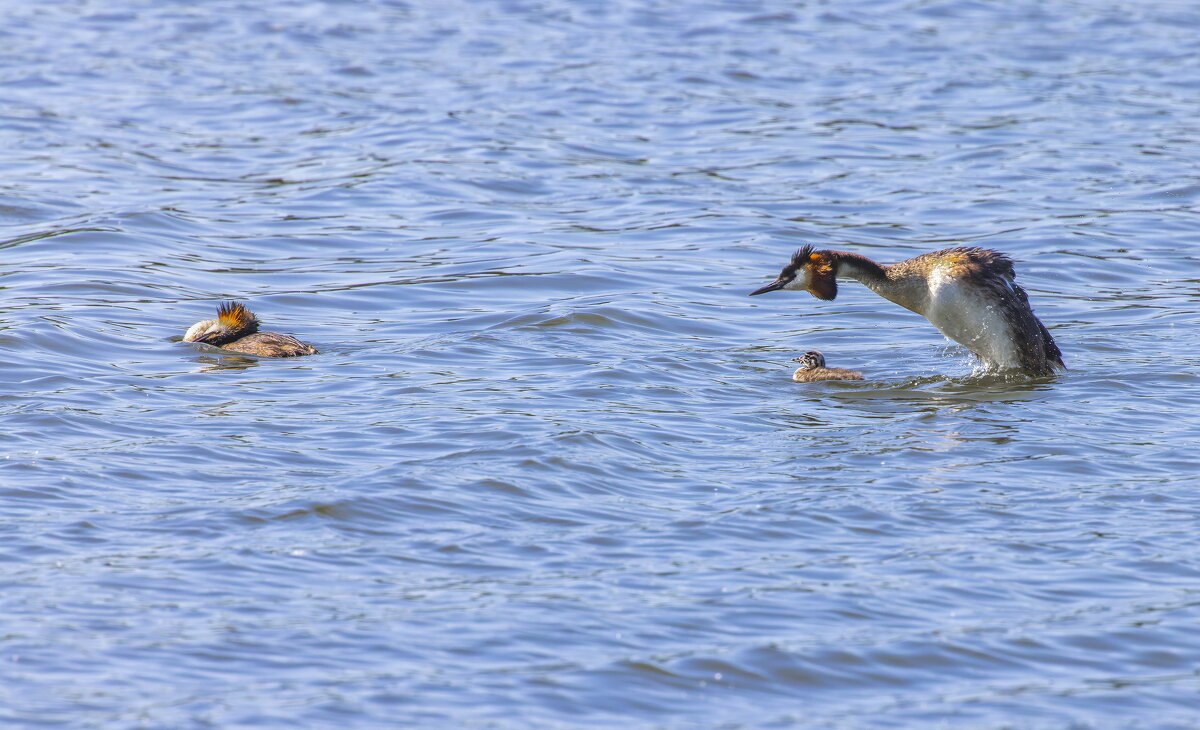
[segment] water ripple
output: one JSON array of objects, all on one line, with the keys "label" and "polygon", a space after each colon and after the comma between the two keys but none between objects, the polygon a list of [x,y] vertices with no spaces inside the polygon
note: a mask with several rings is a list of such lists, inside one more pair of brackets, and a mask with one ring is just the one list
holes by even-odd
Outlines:
[{"label": "water ripple", "polygon": [[[10,8],[0,80],[5,180],[0,185],[0,361],[3,660],[0,720],[16,726],[292,727],[304,725],[504,727],[1193,727],[1196,584],[1197,301],[1194,29],[1200,16],[1190,4],[856,0],[840,4],[575,2],[260,4],[220,0],[202,5],[136,2],[109,11],[66,3]],[[925,321],[849,284],[832,303],[797,294],[749,298],[802,243],[861,252],[885,262],[956,244],[995,247],[1015,257],[1019,280],[1065,352],[1070,371],[1046,380],[985,377]],[[321,355],[287,360],[240,358],[178,340],[225,299],[249,302],[266,327],[316,343]],[[790,358],[813,348],[867,375],[863,382],[792,383]]]}]

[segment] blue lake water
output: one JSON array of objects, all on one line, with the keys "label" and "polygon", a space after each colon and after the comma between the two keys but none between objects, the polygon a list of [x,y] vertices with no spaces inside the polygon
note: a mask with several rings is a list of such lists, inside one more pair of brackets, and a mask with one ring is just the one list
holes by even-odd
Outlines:
[{"label": "blue lake water", "polygon": [[[1192,2],[906,0],[655,2],[565,0],[436,2],[63,0],[3,5],[0,101],[0,724],[16,727],[113,728],[478,727],[1195,728],[1200,721],[1200,6]],[[749,298],[804,242],[892,261],[954,245],[1006,251],[1070,368],[1053,379],[975,377],[968,355],[921,319],[848,282],[832,303],[792,292]],[[237,359],[177,339],[226,299],[248,302],[267,327],[316,344],[321,355],[289,360]],[[865,381],[794,384],[790,359],[815,348]]]}]

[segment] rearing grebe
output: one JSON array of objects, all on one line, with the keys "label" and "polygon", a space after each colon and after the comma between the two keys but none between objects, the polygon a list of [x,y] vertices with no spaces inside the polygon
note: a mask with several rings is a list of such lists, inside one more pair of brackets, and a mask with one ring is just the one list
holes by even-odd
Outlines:
[{"label": "rearing grebe", "polygon": [[199,322],[189,328],[183,338],[184,342],[202,342],[230,351],[266,357],[290,357],[312,355],[319,353],[315,348],[290,336],[272,332],[258,332],[259,321],[255,315],[238,302],[225,302],[218,307],[218,319]]},{"label": "rearing grebe", "polygon": [[811,382],[827,380],[863,380],[862,373],[842,368],[828,368],[823,354],[818,351],[810,351],[804,355],[792,360],[800,364],[793,374],[793,380],[797,382]]},{"label": "rearing grebe", "polygon": [[1059,348],[1029,305],[1027,294],[1014,280],[1013,263],[1004,253],[973,247],[954,248],[927,253],[893,265],[882,265],[856,253],[819,250],[808,244],[797,251],[775,281],[750,293],[751,296],[777,290],[805,290],[823,301],[836,299],[838,278],[854,278],[884,298],[927,318],[942,334],[967,348],[989,370],[1013,370],[1036,376],[1048,375],[1065,368]]}]

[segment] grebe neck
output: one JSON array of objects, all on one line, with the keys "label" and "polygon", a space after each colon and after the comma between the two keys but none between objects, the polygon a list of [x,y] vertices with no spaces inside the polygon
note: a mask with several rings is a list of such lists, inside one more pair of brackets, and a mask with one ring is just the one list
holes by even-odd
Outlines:
[{"label": "grebe neck", "polygon": [[875,290],[878,286],[886,286],[888,279],[886,268],[874,261],[859,254],[848,252],[830,252],[834,258],[836,276],[840,278],[852,278]]},{"label": "grebe neck", "polygon": [[895,267],[882,265],[867,257],[852,252],[831,252],[835,265],[835,277],[853,279],[861,283],[883,298],[924,316],[928,304],[927,283],[923,278],[906,276]]}]

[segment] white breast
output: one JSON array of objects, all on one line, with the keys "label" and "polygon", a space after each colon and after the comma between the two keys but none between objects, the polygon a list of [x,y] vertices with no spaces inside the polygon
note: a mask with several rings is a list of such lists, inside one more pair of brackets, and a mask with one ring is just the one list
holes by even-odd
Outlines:
[{"label": "white breast", "polygon": [[980,358],[988,369],[1001,370],[1019,368],[1019,363],[1011,328],[1005,320],[998,303],[991,301],[988,290],[976,288],[960,280],[934,272],[930,280],[930,300],[925,316],[942,334],[965,347]]}]

